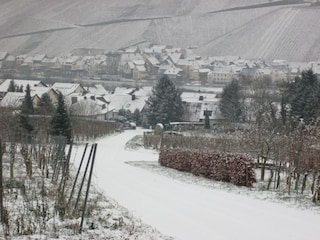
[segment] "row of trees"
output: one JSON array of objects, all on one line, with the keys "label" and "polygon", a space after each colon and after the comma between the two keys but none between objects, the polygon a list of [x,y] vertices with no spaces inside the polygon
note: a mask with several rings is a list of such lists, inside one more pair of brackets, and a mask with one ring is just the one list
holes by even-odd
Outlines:
[{"label": "row of trees", "polygon": [[222,115],[225,119],[232,123],[255,122],[258,126],[265,125],[272,128],[284,127],[294,129],[301,121],[308,125],[316,123],[320,115],[319,109],[320,105],[320,83],[315,73],[310,69],[302,72],[301,77],[297,76],[295,79],[281,84],[276,88],[271,88],[270,83],[264,79],[257,79],[248,87],[243,87],[238,81],[234,80],[223,89],[219,108]]}]

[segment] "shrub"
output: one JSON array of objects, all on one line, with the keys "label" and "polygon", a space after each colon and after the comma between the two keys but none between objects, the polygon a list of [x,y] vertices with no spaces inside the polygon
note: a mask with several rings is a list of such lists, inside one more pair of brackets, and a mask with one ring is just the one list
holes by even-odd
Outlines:
[{"label": "shrub", "polygon": [[230,182],[236,185],[245,186],[252,186],[253,183],[256,182],[254,168],[254,162],[249,156],[241,154],[207,151],[184,149],[177,149],[162,148],[159,155],[159,163],[164,166],[191,173],[197,176],[201,176],[218,181]]}]

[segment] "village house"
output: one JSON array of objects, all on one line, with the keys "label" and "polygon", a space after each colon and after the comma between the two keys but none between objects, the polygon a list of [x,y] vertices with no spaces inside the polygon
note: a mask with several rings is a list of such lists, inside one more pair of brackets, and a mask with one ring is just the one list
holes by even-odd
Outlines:
[{"label": "village house", "polygon": [[15,69],[16,61],[16,57],[14,55],[8,54],[7,54],[5,58],[2,61],[2,69]]},{"label": "village house", "polygon": [[219,110],[219,98],[216,97],[216,94],[209,93],[193,92],[184,92],[180,95],[184,105],[185,113],[183,117],[183,121],[194,123],[204,122],[205,116],[205,111],[208,111],[209,115],[209,119],[211,124],[214,124],[222,119],[221,114]]},{"label": "village house", "polygon": [[151,56],[146,58],[145,63],[146,69],[149,75],[158,75],[159,68],[160,62],[158,60],[155,56]]},{"label": "village house", "polygon": [[84,95],[86,92],[85,88],[80,84],[76,83],[61,83],[57,82],[53,84],[52,88],[57,91],[61,93],[61,94],[65,96],[65,97],[75,93],[75,94],[80,95]]},{"label": "village house", "polygon": [[6,52],[0,52],[0,68],[2,68],[2,64],[5,59],[8,55],[8,53]]},{"label": "village house", "polygon": [[8,91],[9,86],[11,81],[13,81],[16,87],[21,88],[24,90],[25,90],[28,84],[30,87],[31,92],[33,88],[38,87],[47,87],[47,85],[41,81],[39,80],[25,80],[11,79],[7,79],[1,83],[0,86],[0,95],[5,95]]},{"label": "village house", "polygon": [[[0,102],[0,106],[3,107],[16,109],[20,108],[25,98],[25,93],[23,92],[8,92],[3,98]],[[32,102],[34,107],[36,108],[38,105],[40,101],[40,97],[39,96],[35,94],[31,94]]]},{"label": "village house", "polygon": [[214,68],[212,71],[208,72],[207,73],[207,81],[212,84],[214,83],[225,84],[225,85],[229,83],[235,78],[235,74],[233,69],[232,66],[226,66],[222,67]]},{"label": "village house", "polygon": [[[123,73],[124,71],[124,69],[128,62],[132,62],[132,63],[136,60],[143,60],[143,58],[141,54],[139,53],[130,53],[124,52],[122,53],[121,54],[120,59],[118,67],[118,72]],[[128,73],[128,69],[126,66],[126,73]],[[131,70],[131,65],[130,68]]]},{"label": "village house", "polygon": [[132,78],[135,80],[139,80],[147,76],[147,71],[145,67],[145,61],[143,60],[134,60],[133,63],[135,67],[134,68],[132,74]]}]

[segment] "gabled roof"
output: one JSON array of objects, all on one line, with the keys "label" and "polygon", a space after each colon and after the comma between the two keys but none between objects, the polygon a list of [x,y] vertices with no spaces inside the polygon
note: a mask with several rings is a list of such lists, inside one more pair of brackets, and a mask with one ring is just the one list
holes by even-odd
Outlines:
[{"label": "gabled roof", "polygon": [[87,87],[87,91],[90,93],[97,95],[103,96],[108,95],[111,93],[105,89],[102,84],[95,84],[95,85],[91,87]]},{"label": "gabled roof", "polygon": [[140,55],[142,54],[134,53],[123,53],[125,54],[121,54],[121,58],[120,61],[123,65],[124,64],[129,61],[140,60],[141,60],[144,58]]},{"label": "gabled roof", "polygon": [[58,61],[57,57],[52,57],[54,58],[44,58],[42,61],[42,63],[56,63]]},{"label": "gabled roof", "polygon": [[40,61],[40,62],[47,56],[44,54],[38,54],[34,56],[33,57],[33,61]]},{"label": "gabled roof", "polygon": [[47,87],[47,85],[42,82],[38,80],[24,80],[10,79],[6,79],[0,86],[0,92],[7,92],[8,89],[11,81],[12,80],[14,81],[15,85],[19,86],[17,87],[23,86],[23,90],[25,90],[28,84],[29,84],[31,90],[35,87]]},{"label": "gabled roof", "polygon": [[142,60],[133,60],[133,63],[136,65],[144,65],[145,63],[145,61],[141,59]]},{"label": "gabled roof", "polygon": [[136,68],[139,72],[146,72],[146,70],[145,66],[139,65],[137,65]]},{"label": "gabled roof", "polygon": [[172,62],[175,64],[178,62],[181,57],[181,53],[172,53],[174,54],[170,54],[168,55]]},{"label": "gabled roof", "polygon": [[2,61],[7,57],[8,53],[6,52],[0,52],[0,61]]},{"label": "gabled roof", "polygon": [[92,116],[102,114],[103,112],[102,110],[105,108],[102,106],[106,104],[97,99],[90,98],[90,96],[85,97],[83,96],[78,96],[78,101],[70,106],[70,111],[72,111],[72,114],[76,115],[85,116]]},{"label": "gabled roof", "polygon": [[156,57],[152,56],[147,58],[149,62],[153,65],[156,65],[160,64],[160,63]]},{"label": "gabled roof", "polygon": [[12,61],[12,62],[16,60],[16,57],[12,55],[8,54],[6,58],[5,57],[5,61],[10,62],[8,61]]},{"label": "gabled roof", "polygon": [[[17,108],[21,106],[25,98],[25,93],[23,92],[8,92],[3,98],[0,103],[0,106],[5,107],[10,107]],[[36,96],[38,98],[40,97],[36,94],[32,94],[31,92],[31,96],[33,100]]]},{"label": "gabled roof", "polygon": [[56,94],[58,95],[58,94],[53,88],[45,87],[34,87],[33,89],[32,87],[30,94],[33,95],[37,95],[41,98],[42,95],[46,93],[50,93],[48,92],[52,91]]},{"label": "gabled roof", "polygon": [[64,96],[72,94],[77,92],[78,91],[82,93],[86,91],[85,90],[81,85],[82,84],[72,83],[55,83],[52,87],[56,90],[62,93]]},{"label": "gabled roof", "polygon": [[[151,94],[151,87],[144,87],[139,89],[131,88],[125,89],[127,88],[116,88],[114,92],[110,97],[111,102],[109,106],[109,109],[115,109],[113,110],[118,111],[121,109],[129,110],[133,113],[138,108],[140,112],[144,107],[145,105],[147,100]],[[135,95],[135,99],[133,101],[132,97],[133,93]]]},{"label": "gabled roof", "polygon": [[129,68],[130,70],[131,68],[131,70],[135,68],[135,64],[131,61],[127,62],[127,64]]},{"label": "gabled roof", "polygon": [[8,92],[3,98],[0,103],[0,106],[5,107],[12,107],[16,108],[20,106],[21,106],[22,103],[25,97],[25,93],[21,92]]}]

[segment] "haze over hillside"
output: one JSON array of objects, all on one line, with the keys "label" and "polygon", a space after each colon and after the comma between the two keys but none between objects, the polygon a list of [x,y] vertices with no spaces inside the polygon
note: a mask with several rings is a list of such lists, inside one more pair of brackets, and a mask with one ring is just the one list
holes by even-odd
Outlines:
[{"label": "haze over hillside", "polygon": [[240,56],[244,58],[283,59],[290,61],[311,61],[318,60],[320,55],[320,8],[301,1],[292,0],[282,1],[256,0],[137,0],[57,0],[53,1],[31,0],[26,1],[16,0],[1,0],[0,5],[0,51],[5,51],[16,55],[21,54],[29,54],[44,53],[50,56],[66,54],[77,48],[93,48],[114,51],[120,48],[145,43],[172,45],[178,47],[196,47],[195,52],[203,56],[230,55]]}]

